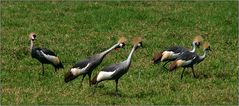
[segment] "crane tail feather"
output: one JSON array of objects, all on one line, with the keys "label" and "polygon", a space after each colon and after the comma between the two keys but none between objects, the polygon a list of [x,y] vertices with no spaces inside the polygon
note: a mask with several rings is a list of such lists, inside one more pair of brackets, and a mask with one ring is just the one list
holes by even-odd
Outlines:
[{"label": "crane tail feather", "polygon": [[66,83],[78,77],[76,75],[75,77],[71,71],[68,71],[65,75],[64,79],[65,83]]},{"label": "crane tail feather", "polygon": [[158,52],[160,53],[155,53],[155,54],[152,60],[153,60],[154,64],[159,64],[161,60],[162,56],[162,53],[164,52]]}]

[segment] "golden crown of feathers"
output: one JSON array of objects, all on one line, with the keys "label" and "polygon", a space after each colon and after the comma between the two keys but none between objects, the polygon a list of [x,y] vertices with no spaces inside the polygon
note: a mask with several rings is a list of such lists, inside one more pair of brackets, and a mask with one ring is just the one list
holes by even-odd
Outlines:
[{"label": "golden crown of feathers", "polygon": [[118,41],[118,43],[125,43],[126,42],[126,38],[124,37],[120,37]]},{"label": "golden crown of feathers", "polygon": [[193,41],[198,42],[202,42],[203,40],[202,36],[198,35],[196,36],[195,36]]},{"label": "golden crown of feathers", "polygon": [[142,38],[140,37],[134,37],[133,40],[133,44],[136,45],[141,42],[142,42]]}]

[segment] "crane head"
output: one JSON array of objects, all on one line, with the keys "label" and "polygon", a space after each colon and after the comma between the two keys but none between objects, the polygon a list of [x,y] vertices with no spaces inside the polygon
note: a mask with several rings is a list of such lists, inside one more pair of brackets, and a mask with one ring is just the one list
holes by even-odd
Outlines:
[{"label": "crane head", "polygon": [[199,36],[194,37],[193,43],[198,47],[200,46],[203,41],[203,40],[202,36],[198,35]]},{"label": "crane head", "polygon": [[136,47],[136,50],[138,47],[142,47],[142,38],[140,37],[134,37],[133,39],[133,43]]},{"label": "crane head", "polygon": [[205,42],[203,46],[204,48],[204,50],[211,51],[210,44],[207,42]]},{"label": "crane head", "polygon": [[118,45],[115,49],[117,52],[120,48],[124,48],[126,40],[126,38],[125,37],[121,37],[118,41]]},{"label": "crane head", "polygon": [[29,39],[33,41],[36,40],[36,34],[33,32],[32,31],[29,35]]}]

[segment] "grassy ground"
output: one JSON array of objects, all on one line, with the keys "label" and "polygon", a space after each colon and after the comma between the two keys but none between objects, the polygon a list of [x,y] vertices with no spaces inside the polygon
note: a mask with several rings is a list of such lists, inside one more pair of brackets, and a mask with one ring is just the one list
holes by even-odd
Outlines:
[{"label": "grassy ground", "polygon": [[[237,2],[151,2],[7,2],[1,1],[0,7],[1,11],[1,44],[0,48],[1,62],[1,104],[202,104],[238,104],[238,95],[237,46],[238,23],[237,20],[238,12]],[[105,66],[122,61],[126,58],[132,46],[130,40],[135,36],[142,36],[143,40],[144,48],[137,50],[133,56],[132,63],[128,73],[120,79],[119,83],[120,95],[114,95],[115,87],[114,81],[106,81],[101,83],[95,94],[91,95],[92,90],[88,85],[88,77],[83,82],[83,86],[79,86],[82,76],[78,78],[70,83],[64,84],[64,75],[74,63],[89,56],[104,50],[115,44],[119,36],[125,36],[128,40],[126,47],[119,52],[114,51],[109,54],[98,68],[94,71],[93,76]],[[203,62],[195,66],[195,70],[199,78],[194,79],[190,70],[186,71],[184,78],[180,81],[181,68],[173,73],[168,72],[159,65],[154,65],[151,60],[154,53],[163,49],[171,45],[179,45],[190,48],[193,37],[198,34],[202,34],[205,40],[210,42],[212,50],[213,50]],[[44,76],[41,75],[41,66],[39,62],[31,57],[28,51],[29,45],[28,34],[35,31],[38,35],[35,45],[39,47],[46,47],[56,52],[64,64],[65,68],[55,73],[53,67],[49,65],[45,66],[46,71]],[[202,54],[202,48],[196,52]]]}]

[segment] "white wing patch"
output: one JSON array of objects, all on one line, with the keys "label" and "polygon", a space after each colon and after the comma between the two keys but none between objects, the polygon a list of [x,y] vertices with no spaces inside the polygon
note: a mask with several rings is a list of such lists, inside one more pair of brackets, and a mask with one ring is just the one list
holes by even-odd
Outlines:
[{"label": "white wing patch", "polygon": [[40,51],[46,59],[52,62],[56,65],[60,63],[60,61],[58,57],[50,55],[45,54],[43,51]]},{"label": "white wing patch", "polygon": [[96,82],[110,79],[114,76],[111,76],[119,69],[117,69],[112,72],[110,72],[100,71],[98,75],[96,80],[98,81]]},{"label": "white wing patch", "polygon": [[76,76],[80,74],[82,74],[86,73],[86,69],[90,66],[90,63],[88,63],[86,67],[80,69],[78,68],[71,68],[71,70],[70,70],[73,75]]}]

